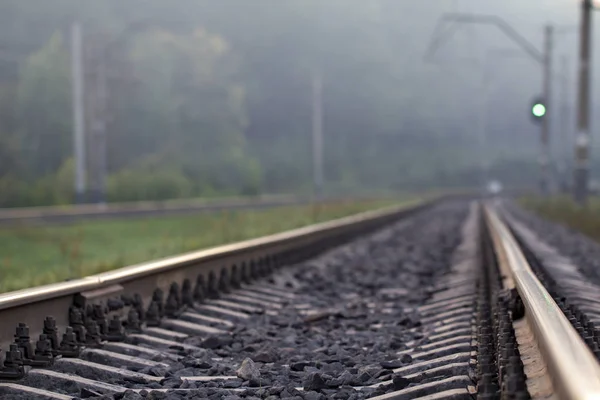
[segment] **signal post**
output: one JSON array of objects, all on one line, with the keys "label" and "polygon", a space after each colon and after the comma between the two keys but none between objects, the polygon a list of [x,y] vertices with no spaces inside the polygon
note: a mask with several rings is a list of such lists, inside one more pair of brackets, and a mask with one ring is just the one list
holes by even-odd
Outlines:
[{"label": "signal post", "polygon": [[577,114],[577,132],[575,152],[574,199],[579,205],[586,205],[588,193],[589,169],[589,163],[590,131],[589,133],[590,89],[591,29],[592,23],[591,13],[594,8],[592,0],[582,0],[582,12],[580,32],[580,44],[579,55],[580,57]]}]

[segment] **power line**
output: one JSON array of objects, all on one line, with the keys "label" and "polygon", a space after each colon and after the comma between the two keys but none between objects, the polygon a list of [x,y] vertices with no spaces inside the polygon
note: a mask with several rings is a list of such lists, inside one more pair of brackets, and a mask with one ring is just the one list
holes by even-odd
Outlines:
[{"label": "power line", "polygon": [[[440,17],[438,21],[426,55],[430,60],[434,53],[441,47],[439,43],[447,42],[451,35],[444,35],[444,25],[468,24],[492,25],[496,27],[515,43],[532,59],[543,67],[543,85],[542,89],[544,102],[547,108],[550,100],[552,70],[553,28],[551,25],[546,25],[544,31],[544,49],[542,52],[504,20],[496,15],[489,15],[458,13],[445,13]],[[546,116],[543,120],[540,138],[541,149],[540,164],[540,188],[543,194],[547,192],[549,181],[548,172],[549,148],[549,131],[550,129],[549,120]],[[457,31],[454,29],[449,33],[452,34]],[[443,35],[447,37],[440,37]]]}]

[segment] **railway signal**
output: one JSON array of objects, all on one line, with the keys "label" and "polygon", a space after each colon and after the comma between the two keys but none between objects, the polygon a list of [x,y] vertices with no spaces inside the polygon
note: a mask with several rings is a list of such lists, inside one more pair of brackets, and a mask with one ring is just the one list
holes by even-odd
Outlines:
[{"label": "railway signal", "polygon": [[590,104],[591,80],[590,73],[591,69],[592,13],[597,7],[596,1],[588,0],[581,1],[581,13],[580,36],[579,59],[580,60],[578,90],[577,115],[577,136],[575,149],[574,194],[573,192],[574,200],[580,205],[585,205],[587,200],[590,170],[589,154],[590,150]]},{"label": "railway signal", "polygon": [[534,105],[532,109],[532,112],[535,117],[542,117],[545,115],[546,111],[546,107],[542,104],[537,103],[537,104]]},{"label": "railway signal", "polygon": [[535,121],[540,121],[546,116],[547,112],[547,107],[544,101],[540,99],[536,99],[533,103],[531,107],[531,113]]}]

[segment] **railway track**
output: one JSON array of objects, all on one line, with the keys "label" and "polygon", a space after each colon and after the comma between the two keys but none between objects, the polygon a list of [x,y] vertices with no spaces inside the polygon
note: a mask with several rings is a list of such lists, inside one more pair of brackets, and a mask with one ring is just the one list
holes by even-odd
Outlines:
[{"label": "railway track", "polygon": [[[254,210],[270,208],[297,206],[306,206],[314,204],[314,199],[304,196],[280,195],[264,195],[253,197],[239,197],[212,199],[198,199],[112,203],[18,208],[0,208],[0,226],[15,226],[43,224],[60,224],[94,220],[147,217],[151,216],[178,215],[243,210]],[[348,201],[347,198],[329,196],[319,200],[319,204],[334,204]],[[367,201],[375,199],[367,196],[354,196],[353,201]]]},{"label": "railway track", "polygon": [[[211,200],[177,200],[98,204],[88,204],[64,206],[31,207],[19,208],[0,208],[0,226],[15,226],[31,224],[60,224],[88,220],[125,218],[151,216],[189,214],[193,213],[227,211],[243,209],[257,209],[310,204],[310,199],[295,196],[279,195],[268,195],[252,198],[226,198]],[[336,199],[327,199],[333,202]]]},{"label": "railway track", "polygon": [[0,372],[0,399],[60,399],[87,398],[124,399],[238,398],[357,399],[517,399],[540,398],[589,399],[600,397],[600,330],[600,291],[583,273],[501,205],[449,200],[373,212],[281,234],[135,266],[79,280],[0,296],[0,346],[5,354]]}]

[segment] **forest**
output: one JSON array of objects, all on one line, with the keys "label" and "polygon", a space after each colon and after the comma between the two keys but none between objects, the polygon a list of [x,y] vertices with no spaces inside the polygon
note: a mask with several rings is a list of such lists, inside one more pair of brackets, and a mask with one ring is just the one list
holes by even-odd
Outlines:
[{"label": "forest", "polygon": [[[476,138],[476,83],[465,84],[421,60],[439,12],[413,2],[390,0],[298,0],[274,1],[130,0],[83,1],[69,0],[27,1],[5,0],[0,5],[0,207],[64,204],[72,203],[74,174],[70,34],[73,21],[82,24],[84,47],[99,41],[112,43],[111,51],[106,53],[108,105],[106,152],[106,191],[109,202],[266,193],[310,193],[312,189],[311,80],[316,72],[323,79],[324,170],[325,190],[330,193],[347,193],[408,190],[427,187],[469,187],[480,184],[481,147]],[[502,119],[492,114],[489,131],[511,133],[493,142],[485,158],[492,175],[516,185],[530,184],[537,175],[533,134],[515,146],[523,128],[533,130],[525,114],[514,113],[522,104],[501,99],[495,109],[506,113]],[[523,88],[519,71],[507,75],[512,84],[499,95],[506,97]]]}]

